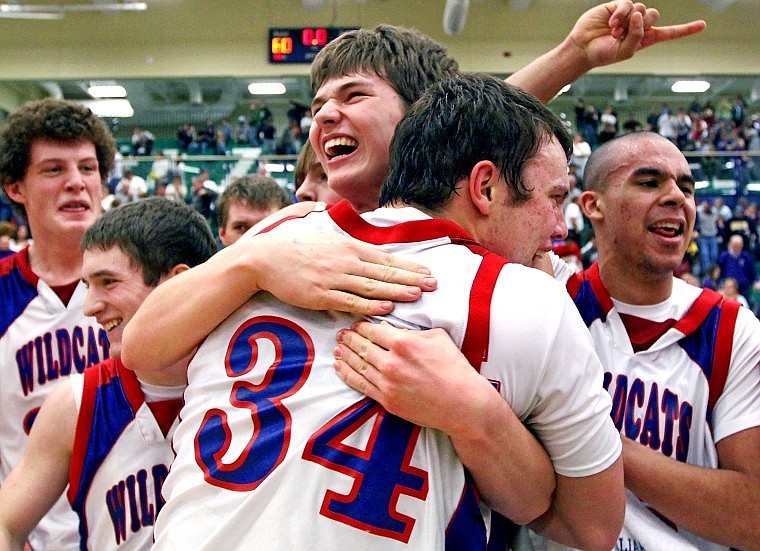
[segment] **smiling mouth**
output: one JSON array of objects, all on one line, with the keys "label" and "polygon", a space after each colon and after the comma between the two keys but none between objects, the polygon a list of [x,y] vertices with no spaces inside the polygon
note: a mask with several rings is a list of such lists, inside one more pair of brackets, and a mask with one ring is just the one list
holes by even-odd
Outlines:
[{"label": "smiling mouth", "polygon": [[332,159],[341,156],[350,154],[358,148],[358,141],[345,137],[328,140],[325,144],[324,149],[328,159]]},{"label": "smiling mouth", "polygon": [[106,332],[108,332],[115,328],[119,326],[124,321],[121,319],[116,319],[103,324],[103,327]]},{"label": "smiling mouth", "polygon": [[664,223],[659,223],[649,226],[648,230],[658,235],[669,238],[680,237],[684,232],[684,224],[663,222]]}]

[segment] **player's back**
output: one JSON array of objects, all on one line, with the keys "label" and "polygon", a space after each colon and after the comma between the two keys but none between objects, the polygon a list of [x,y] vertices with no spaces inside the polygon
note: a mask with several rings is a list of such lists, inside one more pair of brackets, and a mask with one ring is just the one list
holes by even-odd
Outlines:
[{"label": "player's back", "polygon": [[[185,403],[174,441],[177,456],[163,489],[167,502],[156,524],[156,549],[258,548],[284,550],[313,548],[365,550],[485,548],[485,524],[461,464],[448,437],[438,431],[417,427],[392,415],[343,383],[332,368],[336,333],[360,318],[335,312],[312,312],[286,305],[262,292],[234,313],[207,338],[189,366]],[[439,280],[438,291],[427,293],[415,304],[397,304],[388,322],[408,329],[443,327],[461,347],[471,312],[471,289],[483,257],[451,241],[473,244],[461,229],[446,221],[427,219],[414,209],[382,209],[366,216],[374,225],[394,227],[381,229],[336,206],[328,214],[318,213],[280,225],[275,231],[294,232],[332,231],[352,235],[428,266]],[[536,291],[519,286],[514,294]],[[488,332],[487,317],[479,329]],[[530,380],[525,387],[539,386]],[[515,267],[523,275],[529,270]]]}]

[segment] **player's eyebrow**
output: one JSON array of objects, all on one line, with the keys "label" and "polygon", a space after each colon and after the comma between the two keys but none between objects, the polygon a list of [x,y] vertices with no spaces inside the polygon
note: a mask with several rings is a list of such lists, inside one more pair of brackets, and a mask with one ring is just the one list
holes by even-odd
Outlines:
[{"label": "player's eyebrow", "polygon": [[[362,80],[357,79],[347,81],[338,86],[330,95],[343,94],[348,90],[355,87],[365,84]],[[311,106],[320,105],[326,103],[325,95],[316,95],[312,101]]]},{"label": "player's eyebrow", "polygon": [[[633,171],[633,177],[641,177],[648,176],[663,179],[667,177],[667,174],[662,169],[655,167],[639,167]],[[692,175],[687,173],[678,174],[677,181],[680,183],[690,183],[694,185],[695,181]]]}]

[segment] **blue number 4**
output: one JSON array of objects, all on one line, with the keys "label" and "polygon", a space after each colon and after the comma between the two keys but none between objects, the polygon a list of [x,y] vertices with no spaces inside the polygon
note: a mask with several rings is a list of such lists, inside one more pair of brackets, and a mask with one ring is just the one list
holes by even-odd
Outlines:
[{"label": "blue number 4", "polygon": [[[345,496],[331,490],[327,491],[320,510],[322,515],[380,536],[391,538],[408,543],[416,520],[396,510],[399,496],[406,495],[425,501],[428,490],[427,472],[409,465],[419,433],[420,428],[389,413],[373,401],[366,398],[335,417],[312,436],[303,452],[303,458],[344,474],[354,479],[351,491]],[[359,449],[343,442],[367,423],[372,423],[369,438],[364,449]]]}]

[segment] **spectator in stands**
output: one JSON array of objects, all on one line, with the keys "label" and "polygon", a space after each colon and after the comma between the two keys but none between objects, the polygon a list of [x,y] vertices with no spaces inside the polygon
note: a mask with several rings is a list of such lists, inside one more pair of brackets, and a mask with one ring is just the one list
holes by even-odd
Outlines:
[{"label": "spectator in stands", "polygon": [[719,283],[721,274],[720,267],[716,264],[712,264],[714,265],[709,266],[702,280],[701,286],[706,289],[717,291],[719,287]]},{"label": "spectator in stands", "polygon": [[16,228],[12,223],[5,221],[0,221],[0,260],[15,253],[12,247],[12,240],[16,233]]},{"label": "spectator in stands", "polygon": [[677,119],[666,105],[657,121],[657,129],[658,133],[672,142],[677,145]]},{"label": "spectator in stands", "polygon": [[180,175],[176,174],[170,183],[166,186],[165,193],[165,197],[170,200],[177,202],[185,203],[187,196],[187,189],[184,181]]},{"label": "spectator in stands", "polygon": [[577,132],[574,134],[573,149],[570,162],[576,166],[578,177],[582,180],[586,162],[591,153],[591,146],[586,140],[581,132]]},{"label": "spectator in stands", "polygon": [[239,115],[238,120],[235,132],[235,140],[236,144],[250,144],[249,137],[250,126],[246,120],[245,115]]},{"label": "spectator in stands", "polygon": [[31,245],[33,241],[30,235],[28,226],[25,222],[16,227],[15,235],[12,237],[10,245],[12,250],[16,252],[21,250],[29,245]]},{"label": "spectator in stands", "polygon": [[741,95],[737,95],[734,99],[732,103],[730,116],[733,123],[734,127],[739,128],[742,126],[746,115],[746,103]]},{"label": "spectator in stands", "polygon": [[713,205],[712,199],[707,198],[699,206],[697,210],[697,216],[695,228],[698,234],[697,240],[700,254],[700,274],[706,274],[709,267],[717,262],[719,251],[719,246],[718,242],[720,230],[719,227],[719,215],[717,210]]},{"label": "spectator in stands", "polygon": [[166,185],[168,181],[171,168],[171,160],[165,156],[163,150],[156,150],[156,159],[152,162],[150,172],[150,178],[155,185],[160,184]]},{"label": "spectator in stands", "polygon": [[219,222],[218,234],[220,243],[222,247],[230,245],[236,241],[253,226],[268,216],[293,203],[292,196],[272,178],[255,174],[250,174],[233,180],[219,196],[216,202],[216,210]]},{"label": "spectator in stands", "polygon": [[622,125],[622,133],[625,134],[640,131],[643,129],[642,123],[637,119],[633,113],[628,113],[626,121]]},{"label": "spectator in stands", "polygon": [[691,272],[685,272],[680,275],[680,279],[691,285],[695,287],[701,287],[699,279]]},{"label": "spectator in stands", "polygon": [[115,194],[121,203],[134,202],[139,200],[147,196],[148,190],[146,181],[140,176],[135,174],[130,170],[125,170],[124,175],[121,181],[116,187]]},{"label": "spectator in stands", "polygon": [[[569,194],[569,201],[564,209],[564,217],[568,232],[568,240],[573,241],[579,248],[582,244],[581,239],[584,228],[584,219],[580,204],[580,198],[581,194],[579,190],[578,192]],[[580,267],[580,248],[578,251],[578,264]],[[570,180],[570,175],[567,179]]]},{"label": "spectator in stands", "polygon": [[217,228],[217,222],[215,204],[218,194],[216,189],[216,185],[211,186],[207,186],[206,183],[211,181],[207,179],[207,171],[204,179],[203,170],[200,176],[192,178],[191,199],[191,206],[203,216],[212,228]]},{"label": "spectator in stands", "polygon": [[132,140],[131,138],[132,146],[132,156],[151,156],[155,139],[153,134],[150,131],[136,127],[133,131]]},{"label": "spectator in stands", "polygon": [[[721,232],[723,232],[726,222],[733,216],[733,212],[731,208],[727,205],[721,197],[717,197],[714,201],[714,205],[717,212],[719,216],[719,227],[721,228]],[[725,241],[722,246],[725,248]]]},{"label": "spectator in stands", "polygon": [[314,201],[323,202],[329,205],[338,202],[343,198],[331,189],[328,184],[327,176],[322,166],[316,156],[309,140],[307,140],[304,144],[297,160],[295,172],[295,195],[298,201]]},{"label": "spectator in stands", "polygon": [[692,123],[691,119],[683,107],[679,107],[676,116],[676,143],[680,150],[686,151],[690,133],[692,128]]},{"label": "spectator in stands", "polygon": [[747,298],[739,292],[739,289],[737,279],[731,277],[727,277],[723,279],[719,288],[719,292],[726,298],[737,301],[744,307],[749,308],[749,304]]},{"label": "spectator in stands", "polygon": [[179,148],[180,152],[189,153],[190,151],[191,145],[196,139],[196,130],[194,125],[187,123],[185,123],[178,132],[177,136],[179,144]]},{"label": "spectator in stands", "polygon": [[738,286],[738,290],[745,298],[749,299],[756,276],[755,263],[754,259],[744,250],[744,241],[741,235],[737,234],[731,236],[728,242],[728,250],[719,256],[718,265],[721,271],[721,282],[727,278],[734,278]]},{"label": "spectator in stands", "polygon": [[198,133],[199,153],[202,155],[214,153],[216,141],[216,129],[213,120],[209,118],[204,126],[200,129]]},{"label": "spectator in stands", "polygon": [[221,130],[224,142],[227,148],[231,147],[234,142],[233,137],[233,128],[228,119],[223,117],[220,130]]},{"label": "spectator in stands", "polygon": [[737,204],[733,216],[726,221],[724,229],[723,241],[727,247],[730,240],[733,235],[740,235],[743,240],[743,250],[749,253],[754,250],[755,241],[757,229],[755,222],[745,214],[745,209],[741,204]]},{"label": "spectator in stands", "polygon": [[[659,126],[658,124],[660,116],[662,115],[663,109],[657,109],[656,107],[652,107],[649,114],[647,115],[646,122],[647,130],[654,132],[659,132]],[[665,107],[663,104],[663,108]]]}]

